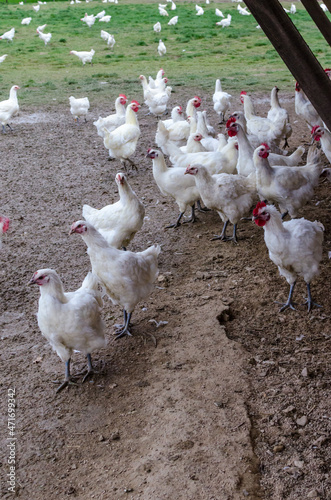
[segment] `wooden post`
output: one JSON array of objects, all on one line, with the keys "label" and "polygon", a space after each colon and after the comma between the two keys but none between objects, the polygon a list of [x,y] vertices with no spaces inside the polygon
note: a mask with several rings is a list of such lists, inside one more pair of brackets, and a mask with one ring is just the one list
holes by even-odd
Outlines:
[{"label": "wooden post", "polygon": [[300,0],[313,20],[323,35],[326,40],[331,47],[331,24],[328,18],[324,12],[321,8],[317,0]]},{"label": "wooden post", "polygon": [[321,66],[281,5],[277,0],[244,0],[245,3],[296,80],[299,82],[301,87],[329,129],[331,126],[331,82]]}]

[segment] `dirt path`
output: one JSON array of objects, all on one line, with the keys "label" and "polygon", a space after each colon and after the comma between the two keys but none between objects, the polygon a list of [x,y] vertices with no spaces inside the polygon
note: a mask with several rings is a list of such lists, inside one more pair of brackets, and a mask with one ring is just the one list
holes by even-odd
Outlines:
[{"label": "dirt path", "polygon": [[[139,112],[142,134],[137,153],[138,173],[129,174],[129,182],[145,204],[147,216],[142,230],[131,243],[131,250],[140,250],[155,242],[161,243],[160,274],[152,298],[137,307],[133,317],[133,338],[114,342],[111,333],[122,312],[106,301],[104,312],[109,341],[105,350],[95,353],[94,360],[101,373],[89,382],[56,395],[52,379],[63,377],[64,366],[39,332],[36,320],[38,290],[26,286],[33,272],[42,267],[54,267],[61,276],[68,291],[77,288],[90,267],[84,243],[78,236],[67,236],[71,222],[80,218],[83,203],[101,207],[117,199],[115,173],[121,170],[116,160],[111,163],[91,121],[108,112],[95,106],[86,125],[74,126],[67,108],[25,109],[15,123],[14,133],[1,137],[1,211],[12,219],[12,225],[1,251],[0,289],[2,306],[0,316],[3,367],[1,413],[2,429],[7,427],[7,389],[16,388],[16,476],[17,496],[26,500],[64,499],[69,496],[81,499],[207,500],[329,498],[328,443],[329,410],[327,393],[330,376],[327,364],[330,335],[330,305],[327,297],[329,268],[327,253],[330,248],[330,184],[321,183],[314,198],[304,209],[302,215],[312,220],[319,219],[326,227],[325,250],[320,275],[313,287],[316,299],[325,306],[308,316],[304,308],[280,314],[273,301],[283,299],[288,292],[287,285],[268,258],[263,239],[263,231],[249,222],[240,224],[238,246],[209,240],[222,228],[216,213],[200,214],[198,223],[166,231],[163,227],[178,216],[177,205],[160,194],[152,176],[150,160],[145,158],[147,148],[154,145],[156,120]],[[298,124],[291,141],[293,147],[307,142],[309,130]],[[6,453],[1,461],[2,497],[10,497],[5,480],[8,468]],[[76,353],[73,370],[78,371],[86,365],[83,357]],[[286,103],[293,115],[293,100],[290,95]],[[4,431],[1,443],[5,451],[8,435]],[[261,97],[261,115],[269,107]],[[305,425],[297,424],[302,415],[308,417]],[[207,103],[207,110],[216,123],[216,118]],[[305,295],[301,283],[297,293]]]}]

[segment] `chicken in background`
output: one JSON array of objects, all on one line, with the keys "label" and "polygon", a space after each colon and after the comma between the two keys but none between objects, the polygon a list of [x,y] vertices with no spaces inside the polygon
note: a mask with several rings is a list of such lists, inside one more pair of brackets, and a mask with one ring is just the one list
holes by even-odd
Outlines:
[{"label": "chicken in background", "polygon": [[70,107],[70,111],[73,117],[75,122],[78,123],[80,115],[81,116],[83,116],[86,123],[87,119],[86,118],[90,105],[88,97],[80,98],[76,98],[70,95],[69,99]]},{"label": "chicken in background", "polygon": [[5,54],[1,56],[0,57],[0,63],[4,62],[6,58],[6,57],[9,55]]},{"label": "chicken in background", "polygon": [[132,314],[137,304],[149,297],[153,289],[153,284],[158,274],[158,256],[161,250],[160,245],[154,245],[141,252],[133,252],[120,250],[108,245],[106,241],[103,237],[94,227],[86,221],[76,221],[71,227],[70,234],[76,233],[81,235],[88,248],[87,250],[92,266],[92,272],[97,276],[109,297],[114,305],[121,305],[124,310],[124,324],[119,326],[116,331],[116,339],[120,338],[125,335],[132,336],[129,327]]},{"label": "chicken in background", "polygon": [[275,152],[280,152],[275,150],[277,147],[279,151],[280,142],[285,135],[286,137],[286,120],[284,116],[279,116],[277,121],[271,121],[270,119],[256,115],[253,104],[252,99],[247,95],[245,91],[241,91],[241,99],[244,105],[244,112],[247,124],[247,131],[250,133],[255,135],[259,138],[260,144],[263,142],[267,143],[269,147],[273,147]]},{"label": "chicken in background", "polygon": [[166,81],[165,83],[164,78],[164,73],[165,75],[163,68],[159,68],[161,69],[157,72],[156,78],[154,80],[150,75],[149,78],[148,85],[150,89],[161,88],[159,89],[164,90]]},{"label": "chicken in background", "polygon": [[49,43],[52,37],[52,34],[50,33],[43,33],[43,31],[39,31],[38,28],[36,31],[40,39],[44,42],[45,46]]},{"label": "chicken in background", "polygon": [[191,127],[190,123],[186,120],[179,120],[166,127],[161,119],[158,123],[155,139],[157,146],[161,148],[164,154],[169,154],[168,147],[167,147],[170,143],[174,144],[178,147],[185,146],[191,131]]},{"label": "chicken in background", "polygon": [[179,207],[180,213],[175,223],[165,227],[168,228],[178,228],[181,224],[181,220],[188,207],[191,207],[191,218],[183,223],[195,222],[195,203],[200,199],[200,195],[193,179],[184,176],[185,170],[184,168],[172,168],[167,166],[163,155],[160,151],[153,149],[148,149],[147,157],[152,159],[153,165],[153,177],[159,189],[164,196],[171,196],[176,202]]},{"label": "chicken in background", "polygon": [[278,204],[283,214],[283,219],[288,212],[292,218],[297,216],[297,212],[314,196],[314,188],[318,184],[320,175],[322,172],[323,166],[320,159],[320,152],[315,145],[311,146],[308,150],[306,166],[271,166],[268,160],[269,152],[269,148],[267,144],[263,144],[254,151],[253,158],[256,170],[256,182],[257,190],[261,200],[268,200],[269,203],[273,202]]},{"label": "chicken in background", "polygon": [[70,54],[77,56],[82,62],[84,66],[87,63],[85,62],[90,62],[92,66],[93,65],[92,60],[95,53],[94,49],[89,50],[91,51],[76,51],[74,50],[70,51]]},{"label": "chicken in background", "polygon": [[172,89],[170,86],[166,86],[167,78],[162,78],[158,80],[157,86],[155,85],[155,81],[153,81],[152,87],[147,83],[147,79],[144,75],[140,75],[139,78],[141,82],[143,89],[144,101],[149,109],[149,113],[154,115],[158,117],[165,113],[167,109],[167,104],[169,100],[171,93]]},{"label": "chicken in background", "polygon": [[217,79],[215,85],[215,91],[213,95],[214,110],[220,117],[220,123],[222,123],[226,120],[224,120],[226,111],[230,108],[232,96],[226,92],[223,91],[220,79]]},{"label": "chicken in background", "polygon": [[3,234],[7,232],[9,228],[10,222],[9,218],[8,218],[4,216],[0,216],[0,250],[2,246],[2,238]]},{"label": "chicken in background", "polygon": [[14,115],[18,113],[19,109],[18,99],[17,96],[17,91],[21,88],[17,85],[13,85],[10,90],[9,99],[0,102],[0,122],[2,126],[3,133],[5,133],[5,126],[7,125],[12,132],[12,129],[9,123],[8,123]]},{"label": "chicken in background", "polygon": [[2,34],[4,35],[0,36],[0,39],[10,41],[12,41],[15,35],[15,28],[12,28],[12,29]]},{"label": "chicken in background", "polygon": [[105,239],[109,245],[118,249],[122,248],[125,250],[135,235],[142,227],[145,215],[145,210],[144,206],[131,187],[123,173],[117,173],[115,179],[118,189],[120,199],[116,202],[106,206],[99,210],[91,207],[85,204],[83,207],[83,217],[98,230]]},{"label": "chicken in background", "polygon": [[106,31],[102,30],[101,31],[101,38],[106,41],[108,46],[110,46],[111,50],[113,48],[116,42],[114,36]]},{"label": "chicken in background", "polygon": [[91,28],[92,24],[93,26],[96,20],[96,16],[92,15],[87,15],[89,14],[85,13],[84,17],[80,19],[81,21],[86,23],[89,28]]},{"label": "chicken in background", "polygon": [[319,142],[320,140],[321,147],[325,155],[330,163],[331,163],[331,134],[329,130],[322,126],[316,125],[311,129],[312,140],[315,141]]},{"label": "chicken in background", "polygon": [[54,269],[41,269],[35,272],[29,284],[37,284],[40,288],[39,306],[37,315],[38,325],[42,334],[49,342],[54,350],[65,364],[65,380],[57,389],[57,393],[69,385],[77,377],[72,377],[70,373],[70,363],[73,352],[78,351],[87,356],[88,369],[83,381],[94,373],[90,354],[95,350],[104,347],[106,343],[104,333],[104,324],[101,317],[101,310],[103,303],[96,276],[90,272],[85,278],[80,288],[73,292],[64,292],[62,281]]},{"label": "chicken in background", "polygon": [[223,27],[221,28],[228,27],[231,25],[232,16],[229,13],[227,16],[227,17],[218,22],[216,22],[216,25]]},{"label": "chicken in background", "polygon": [[159,43],[157,49],[159,56],[164,56],[166,53],[167,52],[166,47],[163,41],[162,40],[161,38],[159,41]]},{"label": "chicken in background", "polygon": [[181,122],[185,121],[185,119],[183,115],[183,111],[181,106],[176,106],[172,109],[171,114],[171,118],[166,120],[161,120],[164,126],[168,129],[175,123],[180,121]]},{"label": "chicken in background", "polygon": [[140,104],[134,100],[126,107],[125,123],[110,132],[104,127],[103,129],[104,135],[104,145],[109,151],[109,155],[114,158],[119,159],[126,169],[126,162],[129,162],[133,168],[138,169],[134,163],[130,158],[135,152],[138,140],[140,136],[140,130],[138,120],[136,114],[140,107]]},{"label": "chicken in background", "polygon": [[285,277],[290,286],[290,290],[287,302],[282,304],[280,312],[288,308],[294,309],[295,304],[292,300],[294,288],[298,277],[301,276],[306,283],[308,295],[306,302],[309,313],[314,306],[321,307],[313,301],[311,294],[310,285],[313,278],[319,274],[319,265],[322,258],[322,252],[323,234],[324,228],[322,224],[316,221],[312,222],[303,218],[282,222],[282,217],[278,210],[273,205],[267,205],[263,202],[259,202],[253,212],[253,221],[259,226],[264,228],[264,239],[269,252],[270,259],[277,265],[280,275]]},{"label": "chicken in background", "polygon": [[304,92],[302,90],[299,83],[296,81],[295,90],[295,111],[297,115],[305,121],[309,129],[316,125],[323,126],[323,122],[319,115]]},{"label": "chicken in background", "polygon": [[125,107],[127,100],[126,95],[120,94],[115,101],[115,114],[111,114],[104,118],[99,117],[97,121],[93,122],[93,124],[97,129],[98,135],[104,139],[105,134],[104,133],[104,128],[111,132],[118,127],[124,124],[125,122],[126,109]]},{"label": "chicken in background", "polygon": [[192,117],[197,120],[197,108],[200,107],[202,101],[200,97],[198,96],[194,96],[193,98],[189,99],[188,103],[187,101],[186,112],[186,117]]},{"label": "chicken in background", "polygon": [[289,115],[286,109],[281,106],[279,101],[278,94],[279,90],[277,86],[274,86],[271,92],[271,107],[267,114],[267,118],[277,124],[282,118],[285,122],[284,134],[285,132],[284,138],[285,142],[283,147],[289,147],[288,140],[292,133],[292,127],[290,123]]},{"label": "chicken in background", "polygon": [[[247,214],[253,204],[255,198],[257,197],[255,179],[253,175],[246,177],[240,175],[226,174],[211,175],[206,167],[198,164],[187,167],[185,174],[191,174],[195,180],[196,185],[202,200],[206,207],[213,210],[216,210],[223,222],[223,229],[221,235],[213,237],[212,240],[217,240],[238,242],[236,233],[238,221]],[[226,230],[229,222],[233,223],[233,233],[232,237],[226,236]]]},{"label": "chicken in background", "polygon": [[22,18],[21,25],[29,25],[32,19],[32,17],[28,17],[23,19]]}]

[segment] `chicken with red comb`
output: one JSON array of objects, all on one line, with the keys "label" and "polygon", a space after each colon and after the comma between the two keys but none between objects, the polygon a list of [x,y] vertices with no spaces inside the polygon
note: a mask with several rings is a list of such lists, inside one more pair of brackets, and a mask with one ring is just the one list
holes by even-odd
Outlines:
[{"label": "chicken with red comb", "polygon": [[264,229],[264,239],[269,252],[270,259],[277,265],[280,275],[285,277],[290,286],[290,291],[286,302],[281,304],[280,313],[288,308],[295,309],[295,304],[292,299],[295,285],[298,277],[302,277],[306,283],[308,295],[305,303],[308,304],[308,313],[314,306],[321,307],[313,301],[311,293],[310,284],[314,277],[318,275],[319,271],[319,265],[322,258],[322,248],[324,228],[322,224],[316,221],[312,222],[303,218],[282,222],[282,218],[280,212],[272,205],[267,205],[263,202],[259,202],[256,206],[253,212],[253,220],[256,224]]},{"label": "chicken with red comb", "polygon": [[329,162],[331,162],[331,134],[329,130],[322,126],[316,125],[312,128],[311,133],[313,142],[314,141],[320,141],[321,147],[323,151]]},{"label": "chicken with red comb", "polygon": [[1,250],[2,242],[2,235],[8,231],[10,222],[9,218],[8,218],[4,216],[0,216],[0,248]]}]

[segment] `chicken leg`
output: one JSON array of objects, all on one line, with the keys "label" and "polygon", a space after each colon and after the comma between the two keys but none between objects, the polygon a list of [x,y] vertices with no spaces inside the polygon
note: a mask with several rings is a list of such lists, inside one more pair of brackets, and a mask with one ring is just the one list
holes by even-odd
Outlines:
[{"label": "chicken leg", "polygon": [[308,296],[305,303],[303,304],[308,304],[308,313],[310,312],[314,305],[315,306],[320,308],[324,307],[314,302],[312,299],[310,287],[310,283],[306,283],[307,288]]},{"label": "chicken leg", "polygon": [[[181,212],[175,223],[167,226],[164,228],[176,228],[180,226],[181,224],[181,222],[180,221],[183,216],[185,212]],[[194,205],[192,205],[191,210],[192,210],[191,214],[191,218],[183,223],[185,224],[186,223],[192,222],[192,223],[196,222],[195,212],[195,208]]]},{"label": "chicken leg", "polygon": [[290,285],[290,290],[288,298],[286,303],[276,302],[277,303],[281,305],[283,305],[282,306],[279,311],[279,312],[283,312],[285,309],[290,308],[293,310],[296,310],[294,306],[293,307],[294,302],[292,302],[292,298],[296,282],[294,282],[294,283]]},{"label": "chicken leg", "polygon": [[[56,391],[56,393],[57,393],[61,392],[64,388],[68,386],[69,384],[76,385],[74,381],[74,379],[77,377],[72,377],[70,374],[70,363],[71,359],[70,358],[66,361],[65,366],[65,377],[64,382],[60,385]],[[55,383],[58,383],[56,380]]]},{"label": "chicken leg", "polygon": [[120,338],[125,335],[132,336],[132,335],[129,330],[130,321],[131,319],[132,313],[126,313],[128,312],[124,309],[123,314],[124,312],[124,325],[114,325],[118,327],[115,332],[115,340],[119,339]]},{"label": "chicken leg", "polygon": [[238,242],[236,232],[237,228],[237,224],[234,224],[233,227],[233,233],[232,237],[230,237],[226,236],[226,229],[228,225],[229,221],[226,221],[223,226],[223,229],[221,235],[213,237],[211,240],[212,241],[220,239],[220,240],[225,241],[232,241],[237,244]]}]

